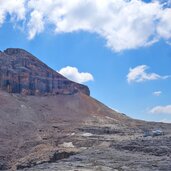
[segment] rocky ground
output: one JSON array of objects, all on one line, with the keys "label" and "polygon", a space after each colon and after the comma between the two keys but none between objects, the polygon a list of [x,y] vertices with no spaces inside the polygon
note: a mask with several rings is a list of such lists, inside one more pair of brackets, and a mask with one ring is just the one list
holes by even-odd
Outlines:
[{"label": "rocky ground", "polygon": [[[41,96],[25,96],[18,94],[11,94],[0,90],[0,161],[0,170],[16,170],[16,166],[21,165],[21,169],[25,165],[29,167],[38,163],[41,163],[49,161],[55,161],[56,155],[61,159],[61,155],[68,156],[69,151],[65,151],[67,150],[62,144],[66,142],[73,142],[74,146],[78,145],[80,147],[84,147],[84,144],[89,144],[90,146],[94,144],[94,140],[90,140],[91,144],[86,140],[79,141],[79,132],[94,131],[98,134],[102,133],[104,129],[94,128],[88,125],[93,125],[98,124],[105,125],[105,123],[113,124],[112,133],[114,128],[126,128],[125,122],[131,120],[131,119],[108,108],[96,100],[86,95],[80,93],[73,95]],[[77,153],[80,149],[76,147],[74,152],[73,152],[73,147],[71,153]]]},{"label": "rocky ground", "polygon": [[171,135],[168,128],[165,135],[161,136],[153,137],[143,137],[143,134],[124,130],[123,131],[117,130],[114,131],[114,129],[110,127],[97,127],[89,125],[89,130],[88,127],[79,129],[79,131],[71,133],[65,140],[66,142],[61,143],[57,146],[64,152],[58,152],[58,158],[57,153],[49,159],[42,162],[41,164],[39,160],[28,161],[28,158],[25,162],[18,164],[18,169],[22,171],[37,171],[41,170],[46,171],[105,171],[171,171]]},{"label": "rocky ground", "polygon": [[[16,165],[18,170],[22,171],[37,171],[41,170],[48,171],[54,171],[58,170],[63,171],[171,171],[171,143],[170,124],[165,131],[165,135],[153,137],[151,136],[147,137],[143,137],[143,131],[142,133],[131,130],[118,130],[111,125],[101,126],[87,125],[81,128],[75,129],[75,131],[69,134],[67,134],[65,139],[60,139],[57,146],[56,151],[52,153],[51,157],[47,158],[47,156],[40,160],[40,156],[34,159],[33,156],[30,158],[28,157],[21,161]],[[159,125],[153,122],[154,127]]]},{"label": "rocky ground", "polygon": [[[43,97],[29,96],[25,96],[13,94],[9,94],[3,91],[0,91],[0,151],[0,170],[8,170],[13,171],[17,170],[24,171],[37,171],[41,170],[50,171],[122,171],[171,171],[171,124],[167,124],[141,121],[132,119],[120,113],[113,111],[94,99],[82,94],[77,94],[73,96],[47,96]],[[151,131],[158,129],[162,130],[165,135],[153,137],[143,137],[144,131]]]}]

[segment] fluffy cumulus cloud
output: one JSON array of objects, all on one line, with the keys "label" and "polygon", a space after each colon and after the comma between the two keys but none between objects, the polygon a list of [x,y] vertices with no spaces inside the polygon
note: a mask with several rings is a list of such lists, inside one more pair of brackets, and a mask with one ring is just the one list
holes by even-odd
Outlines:
[{"label": "fluffy cumulus cloud", "polygon": [[171,105],[166,105],[168,106],[157,106],[151,109],[150,112],[150,113],[159,114],[171,114]]},{"label": "fluffy cumulus cloud", "polygon": [[77,68],[75,67],[68,66],[64,68],[63,68],[59,71],[58,72],[66,77],[71,80],[79,83],[84,83],[89,81],[93,81],[94,79],[92,75],[92,74],[85,72],[79,72]]},{"label": "fluffy cumulus cloud", "polygon": [[139,66],[134,67],[136,68],[131,68],[130,67],[129,72],[127,76],[127,80],[129,83],[134,82],[141,82],[149,80],[152,80],[165,79],[169,78],[171,76],[162,76],[158,74],[154,73],[148,73],[147,70],[149,67],[145,65],[141,65]]},{"label": "fluffy cumulus cloud", "polygon": [[[41,13],[40,13],[37,11],[33,11],[31,14],[31,18],[27,26],[28,26],[28,37],[29,39],[33,39],[34,38],[36,34],[41,33],[44,29],[44,24]],[[37,23],[39,24],[34,24]]]},{"label": "fluffy cumulus cloud", "polygon": [[160,96],[162,93],[162,91],[156,91],[152,93],[154,94],[152,95],[156,96]]},{"label": "fluffy cumulus cloud", "polygon": [[4,23],[6,15],[10,13],[11,17],[15,16],[19,20],[23,20],[25,21],[29,39],[33,39],[36,35],[44,31],[46,27],[53,26],[55,33],[62,33],[73,32],[82,30],[98,34],[106,40],[106,45],[115,51],[121,51],[127,49],[131,49],[150,45],[162,39],[167,40],[165,41],[170,42],[171,36],[171,24],[170,20],[171,16],[170,0],[166,5],[166,1],[157,0],[147,3],[143,1],[139,0],[71,0],[73,1],[65,0],[0,0],[0,22],[1,26]]},{"label": "fluffy cumulus cloud", "polygon": [[0,26],[4,23],[8,13],[9,16],[10,14],[11,20],[15,21],[24,20],[25,18],[26,11],[25,6],[25,0],[0,0]]}]

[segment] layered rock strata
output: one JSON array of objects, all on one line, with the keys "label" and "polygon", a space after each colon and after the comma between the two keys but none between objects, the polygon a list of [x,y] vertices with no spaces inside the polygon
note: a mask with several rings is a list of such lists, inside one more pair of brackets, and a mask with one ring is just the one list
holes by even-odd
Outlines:
[{"label": "layered rock strata", "polygon": [[81,92],[87,95],[90,95],[90,92],[87,86],[82,85],[71,81],[66,78],[52,69],[28,52],[22,49],[12,48],[8,48],[10,49],[7,49],[3,52],[0,51],[0,88],[10,93],[17,93],[25,95],[54,95],[58,94],[63,95],[69,95]]}]

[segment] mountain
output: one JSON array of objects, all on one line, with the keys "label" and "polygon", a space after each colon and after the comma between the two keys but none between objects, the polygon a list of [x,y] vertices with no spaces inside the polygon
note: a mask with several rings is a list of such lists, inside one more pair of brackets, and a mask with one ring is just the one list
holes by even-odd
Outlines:
[{"label": "mountain", "polygon": [[7,168],[15,163],[19,159],[28,155],[31,149],[37,145],[39,145],[47,141],[57,141],[59,128],[65,136],[65,132],[72,132],[73,129],[83,122],[95,122],[100,118],[111,117],[117,119],[117,121],[128,118],[123,115],[121,115],[111,110],[89,96],[90,92],[88,87],[71,81],[50,68],[45,64],[28,52],[22,49],[9,48],[2,52],[0,52],[0,123],[0,140],[1,144],[0,149],[0,157],[2,168]]},{"label": "mountain", "polygon": [[[146,122],[132,119],[121,113],[114,111],[90,96],[90,92],[88,87],[71,81],[61,75],[50,68],[27,51],[20,49],[10,48],[0,53],[0,170],[26,170],[38,165],[43,170],[54,166],[50,164],[59,161],[62,163],[54,167],[58,170],[68,170],[67,167],[78,167],[73,165],[78,162],[84,163],[84,160],[90,163],[89,156],[90,152],[95,154],[91,154],[94,159],[98,159],[99,155],[105,155],[104,160],[108,158],[108,154],[105,153],[106,149],[112,151],[115,147],[120,148],[126,148],[131,149],[131,147],[126,145],[123,147],[119,146],[122,141],[134,139],[142,135],[144,130],[151,130],[157,128],[162,128],[166,135],[170,134],[170,125],[161,123]],[[64,159],[71,158],[71,160],[66,164]],[[49,162],[50,166],[43,166]],[[83,169],[73,168],[80,171]],[[32,170],[39,170],[38,167]],[[107,167],[103,170],[109,170]],[[49,170],[55,170],[55,169],[46,169]],[[118,145],[112,143],[118,143]],[[76,156],[73,158],[70,156]],[[81,168],[80,163],[78,164]]]},{"label": "mountain", "polygon": [[31,54],[26,51],[21,49],[10,48],[3,51],[5,52],[0,52],[0,88],[5,90],[10,93],[18,93],[28,95],[34,95],[61,94],[65,95],[70,94],[74,94],[80,91],[80,92],[84,93],[88,95],[90,94],[88,87],[75,83],[67,79],[47,66]]}]

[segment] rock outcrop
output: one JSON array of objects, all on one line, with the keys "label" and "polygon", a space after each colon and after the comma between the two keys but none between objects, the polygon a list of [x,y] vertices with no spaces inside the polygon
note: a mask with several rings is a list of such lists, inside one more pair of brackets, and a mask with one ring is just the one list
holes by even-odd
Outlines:
[{"label": "rock outcrop", "polygon": [[10,93],[17,93],[27,95],[49,95],[47,94],[53,95],[57,94],[68,95],[74,94],[78,92],[81,92],[87,95],[90,95],[90,91],[89,91],[88,87],[71,81],[66,78],[50,68],[31,54],[28,52],[22,49],[12,48],[8,48],[10,49],[7,49],[3,52],[0,51],[0,88]]}]

